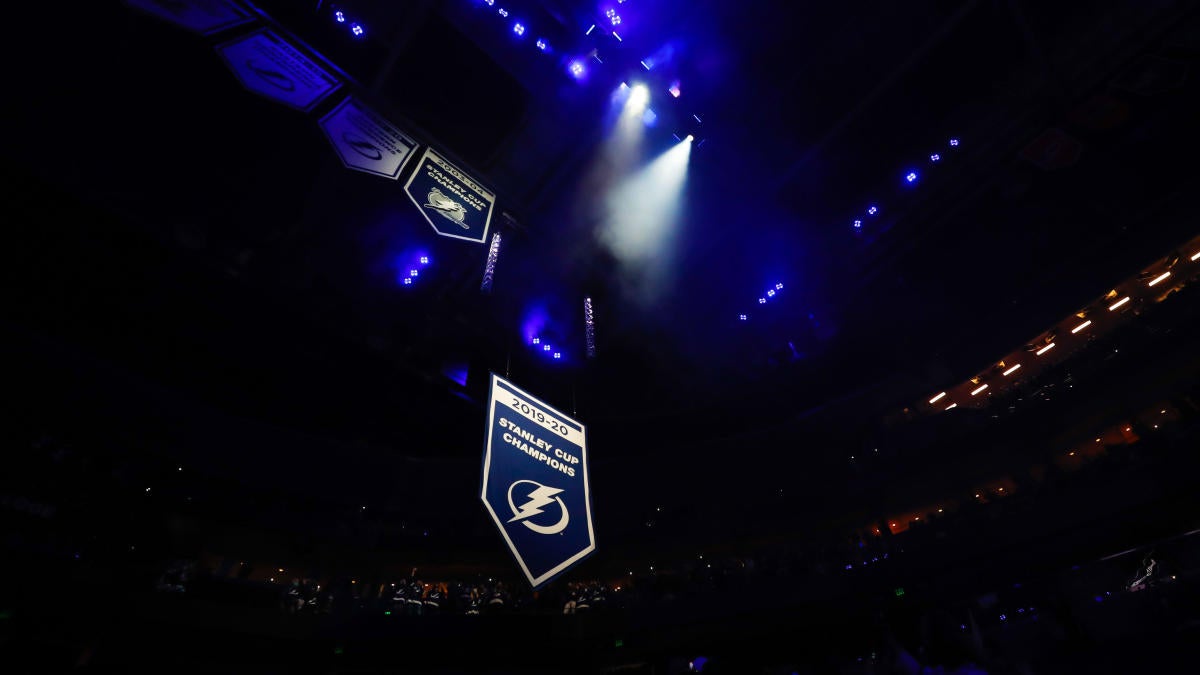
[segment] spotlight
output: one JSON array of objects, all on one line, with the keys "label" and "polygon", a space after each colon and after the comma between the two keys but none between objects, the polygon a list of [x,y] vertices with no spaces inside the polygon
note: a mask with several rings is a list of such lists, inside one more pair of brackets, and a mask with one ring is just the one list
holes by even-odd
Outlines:
[{"label": "spotlight", "polygon": [[776,290],[782,290],[783,288],[783,284],[781,283],[777,283],[775,286]]},{"label": "spotlight", "polygon": [[681,90],[679,81],[675,81],[668,90],[672,97],[678,98],[681,94]]},{"label": "spotlight", "polygon": [[684,141],[689,143],[694,141],[694,137],[692,134],[688,134],[685,138]]},{"label": "spotlight", "polygon": [[594,29],[596,24],[592,24],[587,30],[584,35],[590,35],[590,34]]},{"label": "spotlight", "polygon": [[649,92],[647,87],[643,84],[635,84],[631,89],[627,103],[628,109],[639,111],[643,110],[647,104],[649,99]]},{"label": "spotlight", "polygon": [[402,282],[405,285],[411,285],[413,280],[409,277],[405,277]]},{"label": "spotlight", "polygon": [[905,175],[905,181],[910,184],[912,184],[916,182],[918,178],[918,174],[914,171],[911,171]]},{"label": "spotlight", "polygon": [[343,23],[346,21],[346,17],[343,11],[339,10],[334,12],[334,17],[337,23]]},{"label": "spotlight", "polygon": [[583,77],[586,71],[585,67],[581,61],[573,61],[569,67],[569,71],[574,78],[579,79]]},{"label": "spotlight", "polygon": [[525,27],[519,22],[514,24],[512,29],[515,34],[519,36],[523,36],[525,32]]},{"label": "spotlight", "polygon": [[423,265],[427,265],[429,264],[429,260],[428,256],[422,256],[419,258],[419,262]]},{"label": "spotlight", "polygon": [[543,351],[547,352],[551,351],[552,347],[548,344],[544,345],[543,346]]},{"label": "spotlight", "polygon": [[561,353],[559,352],[554,352],[553,354],[553,358],[556,359],[561,359]]},{"label": "spotlight", "polygon": [[506,18],[508,17],[509,13],[506,9],[502,8],[498,9],[498,13],[501,17]]},{"label": "spotlight", "polygon": [[645,70],[649,71],[651,68],[651,66],[647,64],[645,60],[640,61],[640,63],[643,67]]},{"label": "spotlight", "polygon": [[863,224],[861,219],[855,219],[852,224],[855,229],[861,229]]},{"label": "spotlight", "polygon": [[739,320],[742,321],[747,321],[749,317],[745,314],[740,314],[739,316]]},{"label": "spotlight", "polygon": [[935,153],[930,155],[929,160],[930,158],[930,162],[934,163],[939,162],[941,158],[939,154]]},{"label": "spotlight", "polygon": [[951,138],[949,141],[949,145],[952,147],[958,147],[959,145],[959,139],[955,138]]},{"label": "spotlight", "polygon": [[360,38],[364,35],[365,31],[362,25],[356,22],[351,24],[351,31],[355,36]]},{"label": "spotlight", "polygon": [[772,289],[767,291],[767,296],[770,297],[774,297],[775,295],[775,291],[776,290]]},{"label": "spotlight", "polygon": [[536,337],[535,337],[533,338],[532,339],[532,345],[536,345],[540,344],[540,338]]},{"label": "spotlight", "polygon": [[494,6],[495,2],[495,0],[484,0],[484,1],[489,7]]},{"label": "spotlight", "polygon": [[410,277],[416,277],[420,274],[418,270],[414,268],[415,269],[410,269],[409,273]]},{"label": "spotlight", "polygon": [[877,215],[878,211],[878,207],[874,205],[872,205],[867,209],[867,213],[872,216]]},{"label": "spotlight", "polygon": [[758,299],[758,303],[761,304],[765,304],[767,300],[766,299],[766,298],[761,297]]},{"label": "spotlight", "polygon": [[547,50],[548,46],[547,42],[543,39],[539,38],[536,42],[535,45],[539,50],[543,52]]}]

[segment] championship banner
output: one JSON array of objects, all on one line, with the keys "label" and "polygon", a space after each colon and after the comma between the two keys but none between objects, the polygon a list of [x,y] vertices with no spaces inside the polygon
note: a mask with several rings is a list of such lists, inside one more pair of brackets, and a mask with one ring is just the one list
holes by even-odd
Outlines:
[{"label": "championship banner", "polygon": [[216,50],[243,86],[251,92],[299,110],[308,111],[339,88],[340,84],[336,78],[274,32],[265,28],[217,46]]},{"label": "championship banner", "polygon": [[586,434],[584,426],[492,373],[481,495],[484,505],[532,587],[538,588],[591,554],[596,548],[592,517],[587,465]]},{"label": "championship banner", "polygon": [[419,208],[427,221],[440,235],[483,244],[486,240],[496,196],[464,172],[440,156],[431,148],[427,148],[418,165],[404,186],[409,197]]},{"label": "championship banner", "polygon": [[377,115],[355,98],[348,98],[319,121],[320,126],[344,164],[348,168],[396,180],[403,166],[418,144],[386,120]]},{"label": "championship banner", "polygon": [[252,21],[252,15],[227,0],[126,0],[126,4],[193,32],[205,35],[210,34]]}]

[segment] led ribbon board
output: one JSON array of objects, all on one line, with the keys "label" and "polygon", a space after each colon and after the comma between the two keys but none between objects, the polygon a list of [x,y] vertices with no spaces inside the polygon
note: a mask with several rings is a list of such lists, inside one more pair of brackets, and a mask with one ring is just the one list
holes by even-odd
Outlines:
[{"label": "led ribbon board", "polygon": [[536,589],[590,555],[596,548],[592,518],[587,466],[586,434],[585,427],[492,373],[482,478],[481,500],[530,584]]},{"label": "led ribbon board", "polygon": [[308,111],[340,87],[340,83],[335,77],[271,30],[262,29],[217,46],[216,50],[243,86],[251,92],[299,110]]},{"label": "led ribbon board", "polygon": [[486,240],[496,196],[463,171],[439,155],[431,148],[427,148],[405,185],[406,193],[436,232],[443,236],[465,240],[483,244]]},{"label": "led ribbon board", "polygon": [[352,97],[345,100],[320,120],[320,126],[345,166],[352,169],[396,180],[406,162],[418,144],[386,120],[380,117],[359,101]]}]

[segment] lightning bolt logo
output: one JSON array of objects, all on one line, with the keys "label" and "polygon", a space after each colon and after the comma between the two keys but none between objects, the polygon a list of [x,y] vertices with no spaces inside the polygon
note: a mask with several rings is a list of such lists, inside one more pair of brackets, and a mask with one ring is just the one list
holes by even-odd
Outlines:
[{"label": "lightning bolt logo", "polygon": [[[569,522],[569,515],[566,507],[559,495],[564,490],[543,485],[531,480],[518,480],[511,484],[508,493],[508,503],[514,515],[507,523],[519,522],[527,528],[540,534],[556,534],[562,532],[567,526]],[[561,513],[558,522],[552,525],[540,525],[527,519],[545,512],[543,508],[556,503]],[[516,506],[513,497],[514,490],[521,484],[530,484],[536,487],[527,493],[526,500],[520,507]]]}]

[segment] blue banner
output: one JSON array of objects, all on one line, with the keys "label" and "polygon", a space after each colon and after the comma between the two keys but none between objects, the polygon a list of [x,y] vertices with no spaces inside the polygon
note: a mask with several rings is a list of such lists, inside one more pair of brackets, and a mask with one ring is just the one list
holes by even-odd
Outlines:
[{"label": "blue banner", "polygon": [[346,167],[396,180],[406,161],[416,148],[418,144],[386,120],[374,113],[358,100],[351,97],[345,100],[319,121],[321,127]]},{"label": "blue banner", "polygon": [[227,0],[126,0],[127,4],[193,32],[207,35],[251,21],[253,17],[247,12]]},{"label": "blue banner", "polygon": [[436,153],[432,148],[428,148],[405,185],[405,190],[409,197],[419,208],[427,221],[439,235],[481,243],[486,240],[496,196],[467,174]]},{"label": "blue banner", "polygon": [[336,78],[273,31],[262,29],[215,47],[218,53],[245,88],[264,97],[300,110],[308,111],[341,86]]},{"label": "blue banner", "polygon": [[488,411],[488,426],[482,477],[481,499],[530,584],[536,589],[591,554],[596,548],[592,517],[587,465],[586,433],[585,427],[493,373]]}]

